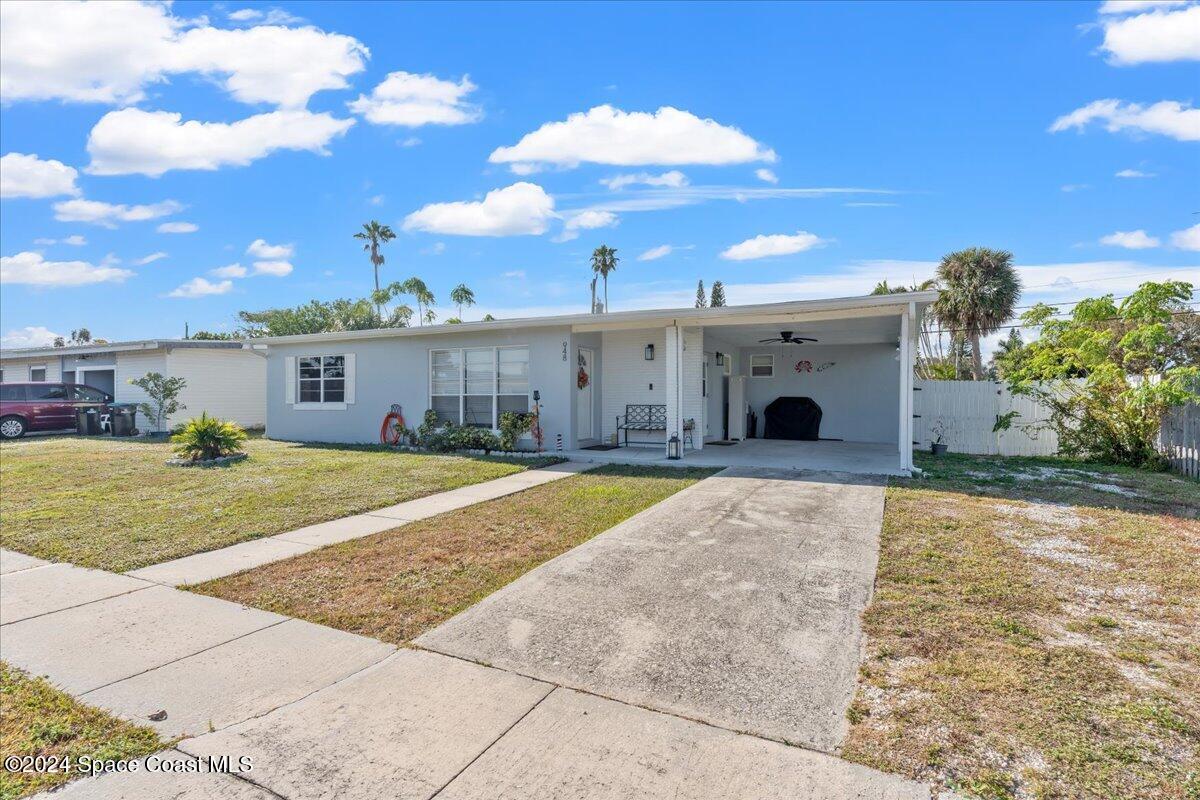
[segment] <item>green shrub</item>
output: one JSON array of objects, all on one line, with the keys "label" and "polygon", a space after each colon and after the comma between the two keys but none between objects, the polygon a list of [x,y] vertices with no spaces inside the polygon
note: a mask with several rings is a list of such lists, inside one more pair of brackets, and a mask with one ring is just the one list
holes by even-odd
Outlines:
[{"label": "green shrub", "polygon": [[533,420],[532,415],[512,412],[503,412],[500,418],[500,430],[499,441],[501,449],[505,451],[516,451],[516,444],[519,438],[531,428]]},{"label": "green shrub", "polygon": [[210,460],[220,457],[240,453],[242,444],[247,438],[245,431],[237,424],[202,413],[200,417],[191,419],[178,430],[171,438],[176,454],[194,460]]}]

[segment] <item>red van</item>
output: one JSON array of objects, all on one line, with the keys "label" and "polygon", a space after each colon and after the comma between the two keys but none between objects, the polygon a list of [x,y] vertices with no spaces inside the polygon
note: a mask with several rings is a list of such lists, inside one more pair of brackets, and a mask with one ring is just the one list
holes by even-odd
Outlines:
[{"label": "red van", "polygon": [[0,383],[0,436],[4,439],[14,439],[22,437],[28,431],[44,431],[76,429],[76,412],[78,408],[96,407],[101,408],[114,401],[112,395],[91,386],[69,383],[44,382]]}]

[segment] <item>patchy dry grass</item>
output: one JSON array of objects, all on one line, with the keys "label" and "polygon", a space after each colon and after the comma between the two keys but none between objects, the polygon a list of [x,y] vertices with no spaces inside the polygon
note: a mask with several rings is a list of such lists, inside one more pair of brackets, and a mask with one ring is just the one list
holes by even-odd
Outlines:
[{"label": "patchy dry grass", "polygon": [[255,438],[246,443],[249,459],[220,469],[166,467],[171,445],[160,441],[103,438],[41,437],[0,444],[0,515],[4,520],[2,546],[43,558],[121,572],[286,531],[518,472],[535,464],[528,460],[489,459],[402,453],[379,447],[298,444]]},{"label": "patchy dry grass", "polygon": [[843,754],[850,759],[979,798],[1200,798],[1200,505],[1200,484],[1173,476],[1040,460],[955,457],[923,462],[927,477],[895,481],[888,490],[876,594],[863,619],[869,643]]},{"label": "patchy dry grass", "polygon": [[607,466],[366,538],[324,548],[284,561],[192,587],[195,591],[395,643],[405,642],[456,614],[540,564],[576,546],[646,508],[711,474],[713,470]]},{"label": "patchy dry grass", "polygon": [[[104,712],[80,703],[40,678],[34,678],[0,661],[0,762],[7,756],[26,756],[67,759],[74,763],[82,757],[102,760],[139,758],[166,746],[152,729],[121,721]],[[66,772],[10,772],[0,763],[0,800],[12,800],[65,783],[74,775]]]}]

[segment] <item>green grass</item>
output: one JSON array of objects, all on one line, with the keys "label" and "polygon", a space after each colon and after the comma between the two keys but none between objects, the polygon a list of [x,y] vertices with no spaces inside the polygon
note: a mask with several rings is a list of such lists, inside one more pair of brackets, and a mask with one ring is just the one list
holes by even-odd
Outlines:
[{"label": "green grass", "polygon": [[963,797],[1195,800],[1200,793],[1200,484],[1177,476],[1045,459],[955,457],[919,460],[925,477],[893,481],[888,490],[875,595],[863,619],[868,644],[843,757],[955,790]]},{"label": "green grass", "polygon": [[116,571],[124,571],[311,525],[518,472],[534,464],[525,459],[477,458],[404,453],[371,446],[306,445],[255,438],[245,443],[249,459],[225,467],[204,469],[166,466],[171,450],[167,442],[105,438],[56,437],[27,439],[0,445],[0,515],[3,519],[2,546],[38,557]]},{"label": "green grass", "polygon": [[0,800],[11,800],[54,787],[72,778],[73,774],[62,772],[10,772],[2,766],[4,756],[30,756],[69,759],[73,763],[82,757],[106,760],[137,759],[167,746],[152,729],[124,722],[102,711],[82,704],[40,678],[34,678],[0,661]]},{"label": "green grass", "polygon": [[189,588],[195,591],[395,643],[406,642],[461,611],[544,562],[572,548],[714,472],[710,470],[614,466],[597,469],[358,540],[326,547],[286,560]]}]

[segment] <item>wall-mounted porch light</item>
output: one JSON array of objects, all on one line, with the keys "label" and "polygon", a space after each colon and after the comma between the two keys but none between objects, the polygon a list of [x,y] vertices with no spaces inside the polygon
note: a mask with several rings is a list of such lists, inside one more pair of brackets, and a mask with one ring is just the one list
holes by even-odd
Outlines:
[{"label": "wall-mounted porch light", "polygon": [[724,354],[720,352],[715,352],[715,361],[716,365],[720,366],[724,366],[724,358],[725,358]]},{"label": "wall-mounted porch light", "polygon": [[655,348],[654,344],[646,344],[644,352],[644,356],[645,360],[650,361],[654,360],[654,356]]}]

